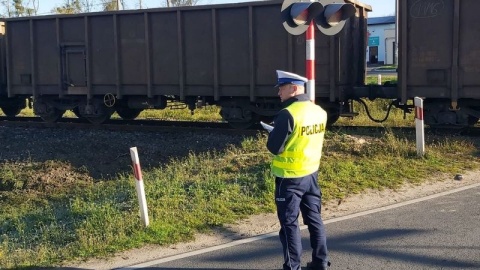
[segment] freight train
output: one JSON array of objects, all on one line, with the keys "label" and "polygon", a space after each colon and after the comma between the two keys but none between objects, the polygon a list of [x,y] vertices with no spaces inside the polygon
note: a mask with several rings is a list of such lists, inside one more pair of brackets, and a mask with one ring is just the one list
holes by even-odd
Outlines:
[{"label": "freight train", "polygon": [[[283,0],[230,4],[91,13],[10,18],[2,21],[4,31],[0,36],[0,107],[7,116],[14,117],[28,104],[33,107],[34,113],[49,122],[57,121],[67,109],[95,124],[103,123],[115,112],[124,119],[134,119],[144,109],[164,109],[180,102],[192,110],[203,105],[220,105],[222,118],[234,127],[245,128],[261,120],[269,120],[282,108],[274,86],[276,69],[305,74],[305,35],[291,35],[283,28],[280,13]],[[356,0],[344,0],[354,6],[357,13],[347,21],[340,34],[328,36],[317,30],[315,47],[316,63],[315,70],[316,102],[328,111],[330,125],[341,116],[354,116],[352,102],[363,98],[392,100],[392,104],[408,112],[412,110],[407,102],[416,96],[424,98],[424,118],[427,125],[473,125],[480,117],[480,18],[475,12],[480,9],[480,0],[412,0],[398,1],[398,83],[379,86],[366,85],[367,14],[373,8]]]}]

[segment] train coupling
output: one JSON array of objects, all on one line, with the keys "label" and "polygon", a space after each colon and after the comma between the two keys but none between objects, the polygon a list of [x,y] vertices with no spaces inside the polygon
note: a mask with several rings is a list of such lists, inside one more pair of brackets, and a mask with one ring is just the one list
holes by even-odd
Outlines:
[{"label": "train coupling", "polygon": [[410,105],[408,104],[402,103],[400,99],[396,99],[392,100],[392,105],[404,111],[405,115],[407,113],[411,113],[413,111],[414,107],[414,105]]},{"label": "train coupling", "polygon": [[414,105],[412,105],[406,104],[401,102],[400,99],[394,99],[396,100],[392,100],[392,105],[399,109],[403,110],[404,115],[403,116],[404,119],[406,119],[408,114],[412,113],[414,109]]}]

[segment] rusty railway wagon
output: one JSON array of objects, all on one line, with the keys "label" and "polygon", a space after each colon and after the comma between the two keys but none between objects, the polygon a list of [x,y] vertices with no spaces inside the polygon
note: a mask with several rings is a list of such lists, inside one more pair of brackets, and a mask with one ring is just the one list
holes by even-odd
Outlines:
[{"label": "rusty railway wagon", "polygon": [[[102,123],[116,111],[123,119],[134,119],[143,109],[162,109],[182,103],[192,110],[205,104],[221,106],[221,116],[234,127],[243,128],[259,121],[271,119],[281,107],[277,92],[272,86],[276,80],[275,69],[281,69],[305,74],[305,35],[292,36],[283,28],[280,13],[283,0],[231,4],[64,15],[57,15],[8,19],[4,21],[5,32],[1,40],[0,95],[0,106],[6,115],[15,116],[25,105],[26,98],[33,107],[34,112],[46,121],[57,121],[67,109],[94,123]],[[380,98],[393,99],[392,104],[408,112],[412,109],[408,102],[415,96],[425,97],[425,123],[432,125],[472,125],[480,119],[480,44],[476,41],[480,35],[480,18],[474,13],[480,6],[480,0],[411,0],[399,1],[399,48],[398,83],[381,86],[365,86],[367,14],[372,8],[355,0],[345,0],[356,7],[356,15],[349,19],[341,32],[334,36],[326,36],[316,29],[316,68],[315,72],[316,102],[329,112],[329,123],[333,123],[341,116],[354,116],[352,101],[364,98]]]},{"label": "rusty railway wagon", "polygon": [[398,91],[395,97],[404,102],[416,96],[425,98],[424,105],[424,113],[425,123],[431,125],[473,125],[480,119],[480,18],[476,12],[480,7],[480,1],[470,0],[408,0],[399,2],[399,50]]},{"label": "rusty railway wagon", "polygon": [[[2,72],[1,107],[7,115],[14,116],[23,106],[25,98],[29,98],[33,104],[34,112],[46,121],[57,121],[66,110],[70,110],[94,123],[104,122],[115,110],[122,118],[134,119],[143,109],[162,109],[179,101],[193,110],[199,105],[208,104],[221,106],[221,116],[235,127],[245,127],[262,119],[271,118],[280,108],[277,92],[273,87],[276,81],[276,68],[305,74],[305,36],[292,36],[283,28],[280,16],[282,1],[259,1],[249,3],[91,13],[74,15],[57,15],[6,19],[5,24],[6,31],[3,41],[6,72]],[[365,74],[366,14],[370,6],[353,1],[357,9],[357,16],[351,19],[341,34],[334,37],[326,36],[317,31],[316,55],[318,60],[316,74],[317,102],[329,110],[331,123],[338,118],[342,101],[347,99],[346,92],[363,83]]]}]

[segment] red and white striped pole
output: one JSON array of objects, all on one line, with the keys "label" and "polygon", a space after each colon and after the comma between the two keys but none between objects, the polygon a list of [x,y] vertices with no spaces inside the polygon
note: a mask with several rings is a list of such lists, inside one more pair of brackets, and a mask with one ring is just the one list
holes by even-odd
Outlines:
[{"label": "red and white striped pole", "polygon": [[130,148],[131,157],[133,165],[134,174],[136,181],[136,188],[138,200],[139,201],[140,211],[141,218],[145,227],[149,226],[149,221],[148,212],[145,193],[144,189],[144,185],[142,175],[139,158],[138,156],[137,147],[134,147]]},{"label": "red and white striped pole", "polygon": [[419,156],[423,156],[425,152],[424,126],[423,107],[423,99],[422,99],[418,97],[414,97],[415,115],[416,137],[416,141],[417,155]]},{"label": "red and white striped pole", "polygon": [[307,92],[311,101],[315,103],[315,33],[315,29],[313,20],[312,20],[306,32],[306,78],[308,79],[307,86]]}]

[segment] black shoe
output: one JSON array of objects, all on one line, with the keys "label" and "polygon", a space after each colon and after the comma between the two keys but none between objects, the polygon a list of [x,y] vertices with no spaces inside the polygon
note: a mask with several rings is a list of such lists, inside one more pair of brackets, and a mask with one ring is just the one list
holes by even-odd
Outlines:
[{"label": "black shoe", "polygon": [[328,270],[328,269],[331,264],[330,262],[325,263],[327,264],[319,263],[310,262],[308,263],[307,264],[307,269],[310,270]]}]

